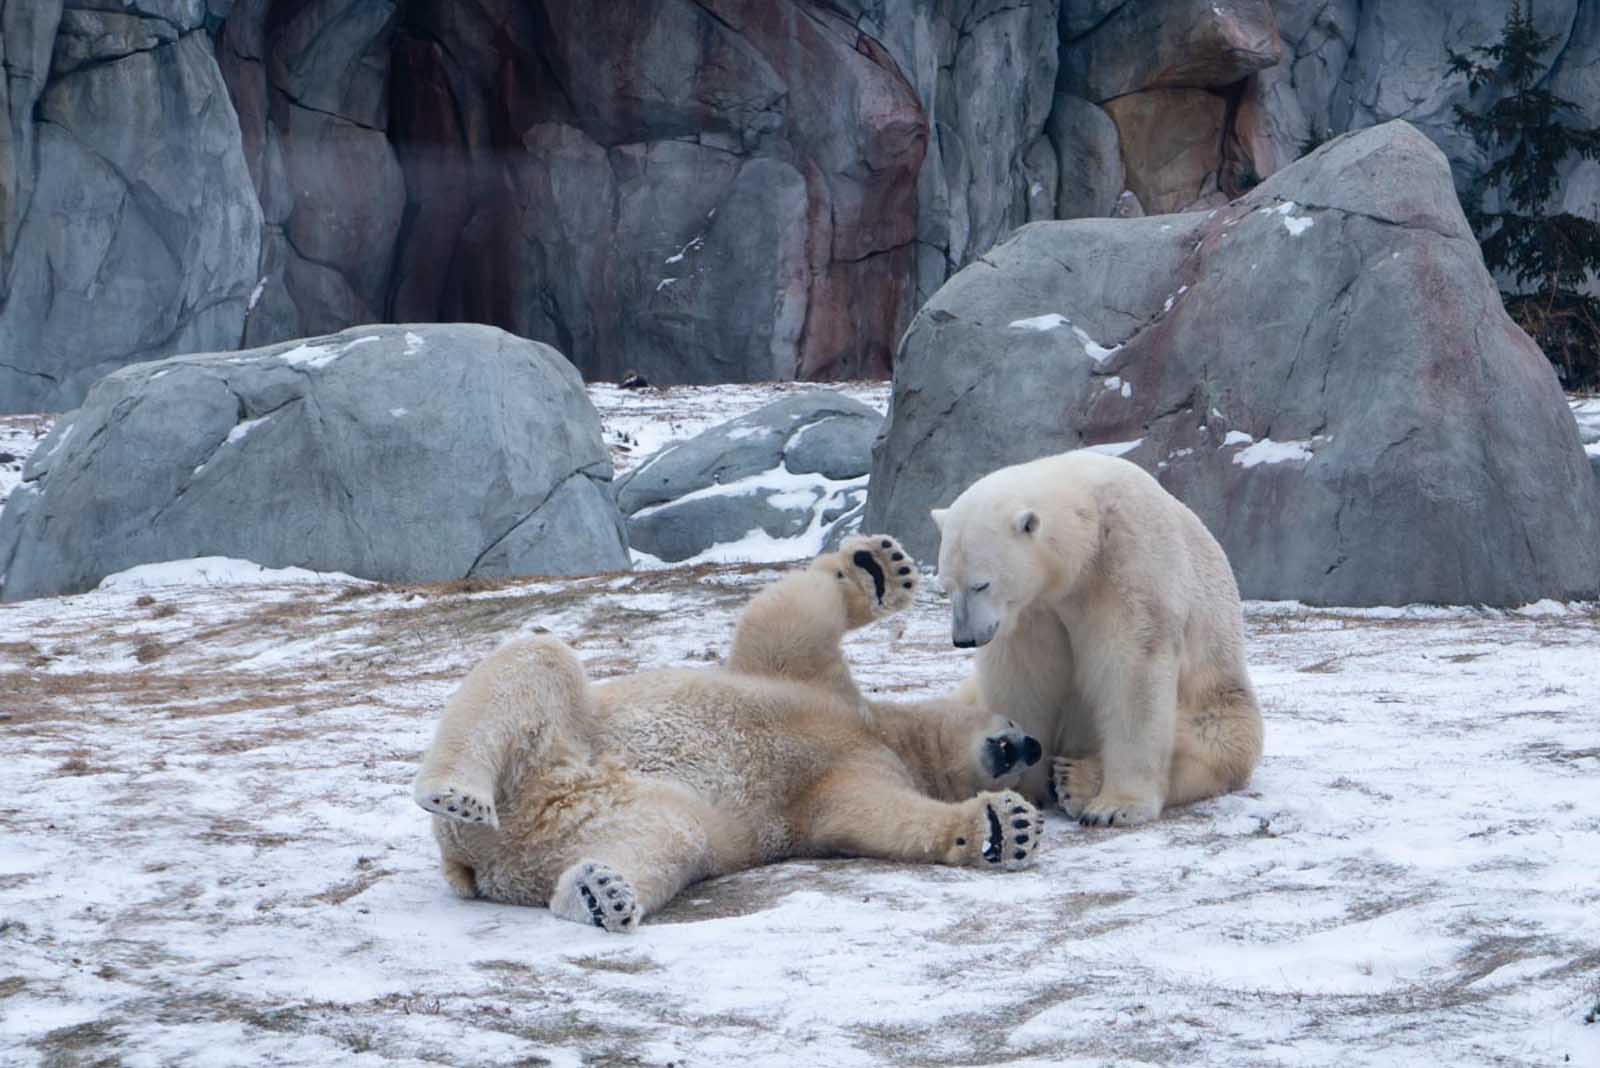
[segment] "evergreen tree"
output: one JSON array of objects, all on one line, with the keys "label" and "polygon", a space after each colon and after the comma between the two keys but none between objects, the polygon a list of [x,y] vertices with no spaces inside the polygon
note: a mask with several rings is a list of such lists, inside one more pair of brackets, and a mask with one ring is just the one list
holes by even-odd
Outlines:
[{"label": "evergreen tree", "polygon": [[[1451,73],[1465,74],[1471,95],[1488,86],[1503,93],[1482,115],[1457,104],[1457,122],[1495,160],[1469,199],[1468,217],[1479,238],[1487,266],[1514,278],[1519,291],[1501,293],[1509,314],[1540,344],[1568,388],[1600,386],[1600,301],[1580,291],[1592,274],[1600,271],[1600,223],[1566,212],[1546,214],[1562,161],[1573,154],[1588,160],[1600,159],[1600,129],[1572,127],[1565,122],[1579,107],[1536,84],[1547,66],[1540,59],[1559,38],[1537,32],[1530,1],[1526,12],[1520,0],[1513,0],[1497,43],[1449,53]],[[1483,210],[1484,192],[1498,190],[1501,211]]]}]

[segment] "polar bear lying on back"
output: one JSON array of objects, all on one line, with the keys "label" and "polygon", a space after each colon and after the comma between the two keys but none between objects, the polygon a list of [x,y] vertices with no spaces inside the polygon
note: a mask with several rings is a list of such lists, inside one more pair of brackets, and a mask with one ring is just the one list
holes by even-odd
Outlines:
[{"label": "polar bear lying on back", "polygon": [[1055,758],[1026,775],[1021,790],[1042,804],[1053,787],[1062,809],[1087,825],[1127,825],[1152,820],[1168,805],[1178,805],[1243,787],[1262,753],[1262,721],[1245,664],[1242,611],[1235,579],[1222,549],[1192,512],[1131,461],[1079,450],[997,470],[974,483],[947,509],[932,513],[941,533],[939,573],[953,600],[953,642],[960,647],[978,646],[976,690],[963,695],[1013,719]]},{"label": "polar bear lying on back", "polygon": [[563,918],[626,933],[693,881],[788,857],[843,855],[1004,869],[1028,863],[1040,840],[1041,814],[1009,787],[1042,755],[1037,741],[969,704],[943,700],[891,705],[862,699],[839,648],[843,633],[911,605],[917,572],[893,538],[848,538],[839,549],[762,591],[743,612],[726,668],[649,672],[591,686],[573,652],[552,637],[509,642],[473,669],[449,703],[414,784],[414,799],[432,813],[446,878],[460,895],[548,907]]}]

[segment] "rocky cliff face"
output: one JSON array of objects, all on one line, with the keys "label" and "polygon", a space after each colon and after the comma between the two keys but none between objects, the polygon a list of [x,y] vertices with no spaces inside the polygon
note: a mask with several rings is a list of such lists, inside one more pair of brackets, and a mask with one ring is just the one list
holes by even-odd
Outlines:
[{"label": "rocky cliff face", "polygon": [[[1331,135],[1402,117],[1442,147],[1461,182],[1481,172],[1487,160],[1453,128],[1451,108],[1466,88],[1445,74],[1445,50],[1492,40],[1505,8],[1487,0],[660,0],[599,4],[571,0],[0,0],[0,411],[71,408],[100,374],[136,359],[265,343],[372,321],[479,320],[558,346],[591,378],[637,370],[659,383],[883,374],[910,315],[952,274],[1029,220],[1186,211],[1238,195]],[[1600,103],[1600,0],[1544,0],[1537,19],[1561,41],[1548,81],[1563,96]],[[1568,211],[1600,212],[1600,165],[1572,166],[1563,193]]]}]

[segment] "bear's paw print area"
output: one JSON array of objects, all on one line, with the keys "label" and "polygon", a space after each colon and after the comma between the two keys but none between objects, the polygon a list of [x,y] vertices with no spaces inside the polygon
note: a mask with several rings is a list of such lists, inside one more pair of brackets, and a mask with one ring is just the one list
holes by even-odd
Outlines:
[{"label": "bear's paw print area", "polygon": [[898,540],[887,535],[875,534],[851,536],[840,543],[840,557],[869,578],[880,616],[900,612],[912,606],[921,579],[916,563]]},{"label": "bear's paw print area", "polygon": [[1043,817],[1039,810],[1019,794],[1010,790],[980,795],[972,804],[975,817],[972,826],[956,837],[955,850],[961,864],[993,870],[1008,870],[1025,866],[1032,862],[1042,837]]},{"label": "bear's paw print area", "polygon": [[574,866],[559,881],[550,905],[551,911],[566,919],[600,928],[611,933],[634,933],[642,915],[633,886],[621,873],[602,863],[587,861]]}]

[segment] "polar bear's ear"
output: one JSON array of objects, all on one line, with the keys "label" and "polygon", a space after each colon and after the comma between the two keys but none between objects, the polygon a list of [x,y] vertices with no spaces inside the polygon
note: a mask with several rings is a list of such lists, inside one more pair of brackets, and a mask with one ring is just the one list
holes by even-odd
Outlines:
[{"label": "polar bear's ear", "polygon": [[1013,519],[1013,529],[1019,535],[1032,535],[1039,527],[1039,516],[1032,509],[1024,509],[1017,512]]},{"label": "polar bear's ear", "polygon": [[942,533],[945,519],[948,514],[948,509],[933,509],[930,514],[936,526]]}]

